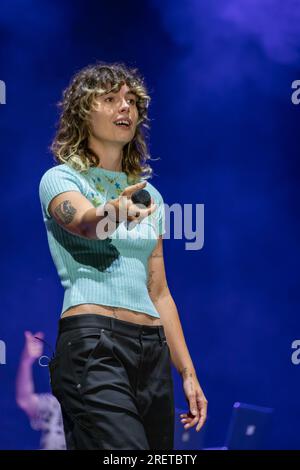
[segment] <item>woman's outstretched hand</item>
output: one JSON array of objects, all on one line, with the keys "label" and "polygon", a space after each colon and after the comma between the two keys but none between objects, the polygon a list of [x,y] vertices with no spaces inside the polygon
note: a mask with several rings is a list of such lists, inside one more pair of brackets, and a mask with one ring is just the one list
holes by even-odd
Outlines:
[{"label": "woman's outstretched hand", "polygon": [[144,188],[147,182],[145,181],[126,187],[125,189],[118,198],[110,200],[105,204],[105,209],[108,210],[108,215],[110,219],[117,222],[128,221],[135,221],[139,222],[146,217],[156,210],[157,206],[151,197],[151,205],[147,208],[142,208],[136,205],[132,202],[131,197],[134,192]]}]

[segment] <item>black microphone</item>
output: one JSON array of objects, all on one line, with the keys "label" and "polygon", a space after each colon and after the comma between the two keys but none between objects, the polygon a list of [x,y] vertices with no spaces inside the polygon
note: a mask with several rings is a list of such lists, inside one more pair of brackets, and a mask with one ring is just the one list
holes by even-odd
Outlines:
[{"label": "black microphone", "polygon": [[141,189],[136,191],[132,194],[131,199],[135,205],[136,204],[139,208],[140,206],[138,205],[142,205],[145,207],[149,207],[151,204],[151,197],[150,193],[146,190],[145,189]]},{"label": "black microphone", "polygon": [[[131,195],[131,199],[134,204],[143,209],[143,208],[148,207],[151,205],[151,197],[150,193],[146,190],[145,189],[141,189],[136,191]],[[125,223],[125,226],[128,231],[129,228],[131,223],[132,224],[134,225],[130,227],[133,228],[137,225],[137,222],[127,220]]]}]

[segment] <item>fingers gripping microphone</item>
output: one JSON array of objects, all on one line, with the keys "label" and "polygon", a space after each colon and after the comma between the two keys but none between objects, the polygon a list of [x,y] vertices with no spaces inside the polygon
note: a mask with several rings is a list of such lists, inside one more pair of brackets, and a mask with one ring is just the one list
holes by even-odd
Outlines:
[{"label": "fingers gripping microphone", "polygon": [[[151,204],[151,197],[150,193],[146,190],[142,189],[136,191],[131,195],[131,199],[134,204],[138,207],[143,208],[141,209],[149,207]],[[133,228],[136,226],[137,222],[132,222],[126,221],[125,225],[128,231],[129,227]]]}]

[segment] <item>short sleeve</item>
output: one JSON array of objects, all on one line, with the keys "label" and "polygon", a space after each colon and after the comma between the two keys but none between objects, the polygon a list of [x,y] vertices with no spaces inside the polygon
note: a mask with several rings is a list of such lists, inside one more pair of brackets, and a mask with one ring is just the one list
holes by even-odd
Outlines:
[{"label": "short sleeve", "polygon": [[48,210],[51,200],[56,196],[64,192],[70,191],[74,191],[83,192],[82,184],[79,177],[77,176],[76,171],[64,164],[62,165],[58,165],[46,171],[42,177],[40,181],[39,188],[39,195],[41,204],[47,217],[49,218],[51,217]]},{"label": "short sleeve", "polygon": [[156,236],[163,236],[166,232],[166,227],[165,206],[163,198],[161,194],[156,187],[155,187],[147,180],[147,185],[144,189],[149,191],[154,201],[157,206],[156,210],[149,216],[153,227],[156,233]]},{"label": "short sleeve", "polygon": [[157,209],[158,215],[158,234],[159,236],[164,234],[166,233],[165,222],[165,211],[164,202],[162,198],[160,199],[159,205]]}]

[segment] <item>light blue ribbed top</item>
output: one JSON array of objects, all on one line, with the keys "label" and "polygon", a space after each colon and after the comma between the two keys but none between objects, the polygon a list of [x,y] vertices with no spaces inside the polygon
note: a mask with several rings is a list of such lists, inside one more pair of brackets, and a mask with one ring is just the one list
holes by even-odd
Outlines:
[{"label": "light blue ribbed top", "polygon": [[117,198],[124,189],[129,185],[126,173],[94,167],[83,173],[76,170],[66,164],[62,164],[53,167],[46,171],[42,177],[39,186],[39,194],[48,241],[50,251],[64,290],[64,297],[61,315],[70,307],[86,303],[120,307],[143,313],[159,318],[159,314],[150,297],[147,289],[148,271],[148,258],[156,245],[158,236],[165,233],[165,214],[163,198],[157,189],[148,181],[144,188],[150,193],[158,207],[151,215],[145,218],[133,228],[129,227],[125,222],[121,223],[113,234],[105,240],[90,240],[68,232],[58,225],[48,212],[49,203],[57,195],[66,191],[79,191],[96,207],[111,199]]}]

